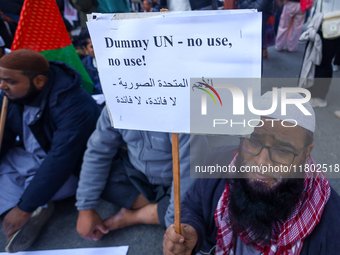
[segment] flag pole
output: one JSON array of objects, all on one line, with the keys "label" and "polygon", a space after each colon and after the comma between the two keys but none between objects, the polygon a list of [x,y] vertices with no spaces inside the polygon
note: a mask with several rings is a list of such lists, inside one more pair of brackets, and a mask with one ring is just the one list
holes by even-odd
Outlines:
[{"label": "flag pole", "polygon": [[8,106],[8,100],[6,96],[3,97],[3,102],[1,111],[0,124],[0,151],[1,149],[2,142],[4,131],[6,118]]},{"label": "flag pole", "polygon": [[175,231],[180,234],[182,234],[181,231],[181,209],[180,188],[180,170],[179,149],[179,138],[178,134],[174,133],[171,134],[172,138],[172,148],[173,166],[173,170],[174,200],[175,223]]}]

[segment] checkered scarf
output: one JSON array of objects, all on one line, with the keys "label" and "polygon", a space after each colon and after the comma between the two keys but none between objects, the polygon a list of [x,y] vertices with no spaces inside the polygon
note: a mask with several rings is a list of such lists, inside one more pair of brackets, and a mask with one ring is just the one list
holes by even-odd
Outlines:
[{"label": "checkered scarf", "polygon": [[[311,234],[315,227],[319,222],[325,206],[330,196],[331,189],[329,183],[324,174],[325,173],[315,171],[315,173],[306,173],[306,177],[304,183],[304,196],[302,196],[297,205],[295,210],[287,221],[283,224],[277,223],[274,229],[279,229],[280,233],[272,237],[270,242],[266,247],[254,246],[255,249],[261,251],[265,255],[291,255],[300,254],[304,240],[307,236]],[[228,203],[229,193],[228,183],[218,203],[215,215],[216,224],[218,228],[217,236],[216,255],[234,255],[235,239],[229,221]],[[238,233],[238,235],[242,240],[246,240],[250,238],[250,234],[246,232]],[[313,157],[309,156],[306,163],[310,168],[313,164],[318,169]],[[237,156],[237,155],[237,153],[231,163],[233,167]]]}]

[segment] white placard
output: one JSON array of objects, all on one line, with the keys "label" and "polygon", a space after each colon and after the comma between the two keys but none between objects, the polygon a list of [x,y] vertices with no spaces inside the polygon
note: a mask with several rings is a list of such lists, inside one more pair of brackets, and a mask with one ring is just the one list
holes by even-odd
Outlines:
[{"label": "white placard", "polygon": [[[120,246],[116,247],[111,247],[89,248],[84,248],[66,249],[50,250],[32,251],[28,251],[18,252],[15,254],[20,255],[61,255],[59,254],[68,255],[98,255],[96,254],[105,255],[126,255],[128,251],[129,246]],[[1,255],[8,255],[8,253],[6,253],[2,252]]]},{"label": "white placard", "polygon": [[95,19],[87,23],[94,47],[101,82],[106,100],[115,128],[185,133],[190,133],[190,78],[206,77],[215,78],[261,78],[261,14],[252,10],[242,11],[185,12],[162,14],[148,18],[140,19],[110,20],[112,16],[97,14]]}]

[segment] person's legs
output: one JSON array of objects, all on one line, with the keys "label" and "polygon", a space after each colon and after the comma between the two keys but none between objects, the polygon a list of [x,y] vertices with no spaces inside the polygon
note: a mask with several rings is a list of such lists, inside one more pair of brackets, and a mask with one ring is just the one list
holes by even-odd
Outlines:
[{"label": "person's legs", "polygon": [[333,60],[333,64],[332,68],[333,66],[333,71],[339,71],[340,63],[340,46],[339,49],[337,51],[335,56]]},{"label": "person's legs", "polygon": [[53,204],[45,207],[39,207],[31,214],[26,213],[27,218],[22,216],[22,211],[16,207],[22,194],[34,176],[35,172],[39,169],[42,159],[33,155],[20,147],[17,147],[10,150],[2,160],[0,167],[0,214],[6,212],[3,224],[9,226],[13,225],[13,223],[22,222],[10,231],[6,233],[8,239],[6,245],[5,250],[8,252],[16,252],[24,250],[30,247],[33,242],[38,238],[40,232],[45,224],[50,218],[53,212]]},{"label": "person's legs", "polygon": [[319,33],[322,39],[322,60],[320,65],[316,66],[315,71],[315,78],[314,85],[309,89],[312,98],[320,98],[325,100],[331,83],[332,77],[332,60],[340,46],[340,38],[332,39],[323,39],[321,31]]},{"label": "person's legs", "polygon": [[106,219],[104,223],[108,226],[109,230],[113,230],[139,224],[158,224],[162,221],[159,217],[164,218],[164,215],[159,215],[158,202],[166,197],[169,202],[170,197],[166,193],[166,188],[159,186],[150,184],[144,174],[133,168],[127,157],[127,153],[123,153],[121,157],[114,162],[112,166],[113,171],[111,172],[106,186],[101,197],[105,200],[122,207],[122,209],[115,215]]},{"label": "person's legs", "polygon": [[284,47],[287,41],[287,38],[292,18],[291,13],[291,2],[286,2],[283,9],[281,16],[277,34],[276,41],[276,47],[275,45],[276,50],[280,51],[283,50]]},{"label": "person's legs", "polygon": [[[265,42],[266,38],[265,37],[267,26],[268,21],[271,15],[269,12],[262,12],[262,61],[263,59],[268,57],[267,46]],[[263,62],[261,65],[261,73],[263,73]]]},{"label": "person's legs", "polygon": [[283,9],[284,6],[283,6],[279,9],[275,9],[274,14],[274,28],[275,36],[277,35],[278,29],[279,24]]},{"label": "person's legs", "polygon": [[339,67],[340,63],[340,46],[339,49],[337,51],[336,55],[334,59],[334,63],[333,61],[334,65],[338,65]]},{"label": "person's legs", "polygon": [[287,34],[286,41],[287,51],[288,49],[288,41],[291,36],[291,35],[293,32],[293,23],[295,15],[292,13],[291,16],[292,14],[291,18],[291,22],[288,29]]},{"label": "person's legs", "polygon": [[72,196],[76,194],[76,192],[78,184],[79,179],[76,176],[72,175],[71,175],[67,181],[64,184],[57,192],[52,198],[51,201],[61,200]]},{"label": "person's legs", "polygon": [[289,35],[287,41],[287,49],[292,52],[297,50],[299,39],[299,38],[301,34],[305,18],[306,13],[301,11],[300,4],[301,3],[294,3],[294,14],[295,14],[292,20],[292,22]]},{"label": "person's legs", "polygon": [[19,147],[15,147],[7,152],[7,154],[2,158],[0,166],[0,214],[16,206],[25,189],[28,185],[29,181],[33,178],[36,171],[40,166],[41,162],[35,157],[30,153]]},{"label": "person's legs", "polygon": [[156,203],[149,203],[144,206],[138,209],[134,209],[130,210],[123,208],[115,215],[106,219],[103,223],[108,227],[110,231],[122,228],[129,226],[140,224],[160,224],[159,217],[157,212],[157,208],[158,204]]},{"label": "person's legs", "polygon": [[[0,172],[0,215],[1,215],[18,204],[20,198],[24,190],[23,187],[25,182],[25,178],[16,173],[6,173],[2,172],[1,174]],[[2,169],[4,168],[0,167],[0,171],[4,170]]]},{"label": "person's legs", "polygon": [[106,185],[101,195],[101,198],[111,203],[124,208],[128,209],[132,209],[132,207],[137,198],[139,197],[140,193],[131,182],[128,177],[126,171],[122,157],[120,157],[114,161],[111,167],[111,171],[107,181]]},{"label": "person's legs", "polygon": [[[17,231],[8,239],[5,249],[8,252],[16,252],[20,251],[25,250],[30,247],[33,243],[38,237],[43,227],[48,221],[51,217],[54,210],[54,206],[53,202],[49,202],[49,203],[43,206],[38,207],[32,214],[27,222]],[[78,178],[73,175],[72,174],[68,180],[65,183],[54,196],[50,201],[60,200],[75,195],[76,190],[78,182]],[[27,182],[26,177],[23,183]]]},{"label": "person's legs", "polygon": [[141,208],[149,204],[149,201],[141,194],[140,193],[134,202],[131,207],[132,210],[136,210]]},{"label": "person's legs", "polygon": [[262,49],[266,48],[265,47],[264,43],[265,41],[265,34],[267,26],[268,21],[271,15],[271,13],[267,12],[262,12]]}]

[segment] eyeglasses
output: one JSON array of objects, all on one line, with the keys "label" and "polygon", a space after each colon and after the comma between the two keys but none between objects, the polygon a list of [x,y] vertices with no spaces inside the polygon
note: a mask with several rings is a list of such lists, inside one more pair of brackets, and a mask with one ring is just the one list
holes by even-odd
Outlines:
[{"label": "eyeglasses", "polygon": [[241,147],[243,151],[252,155],[257,156],[260,154],[263,148],[267,148],[269,152],[269,156],[272,161],[276,163],[284,165],[288,165],[292,164],[295,158],[296,157],[306,148],[304,147],[299,153],[295,153],[281,148],[268,146],[264,145],[261,143],[255,140],[248,138],[241,137]]}]

